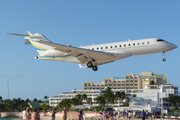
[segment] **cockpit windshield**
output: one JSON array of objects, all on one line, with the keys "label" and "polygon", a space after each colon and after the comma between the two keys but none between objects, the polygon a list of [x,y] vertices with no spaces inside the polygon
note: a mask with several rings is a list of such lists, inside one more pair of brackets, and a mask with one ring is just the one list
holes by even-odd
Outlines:
[{"label": "cockpit windshield", "polygon": [[161,39],[157,39],[157,42],[167,42],[165,40]]}]

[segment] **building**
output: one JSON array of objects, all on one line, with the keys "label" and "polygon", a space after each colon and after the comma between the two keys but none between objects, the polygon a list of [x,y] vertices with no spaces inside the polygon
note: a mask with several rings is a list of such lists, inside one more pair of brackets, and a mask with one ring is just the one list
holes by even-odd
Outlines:
[{"label": "building", "polygon": [[163,85],[147,85],[145,89],[144,88],[141,92],[137,92],[129,90],[128,93],[129,94],[136,94],[137,97],[130,97],[130,101],[129,106],[131,109],[140,110],[145,109],[149,111],[155,110],[156,111],[161,111],[163,109],[167,109],[172,106],[171,105],[170,103],[166,101],[168,97],[176,95],[178,95],[178,87],[174,87],[173,85],[165,85],[161,84]]},{"label": "building", "polygon": [[[113,92],[117,92],[118,91],[127,93],[125,94],[130,94],[130,96],[134,95],[135,93],[136,97],[129,97],[130,101],[128,109],[138,110],[142,110],[143,109],[151,111],[152,110],[160,111],[162,109],[166,109],[170,107],[171,106],[166,100],[169,96],[174,95],[178,95],[178,87],[176,87],[168,83],[167,84],[167,79],[165,75],[163,74],[154,74],[151,72],[142,72],[141,75],[137,75],[129,74],[125,75],[124,79],[120,79],[116,78],[116,79],[109,78],[103,79],[105,80],[100,83],[93,83],[88,81],[88,82],[83,83],[83,90],[72,90],[72,92],[66,92],[54,97],[50,97],[49,102],[50,106],[56,107],[58,103],[62,101],[64,99],[70,99],[75,97],[76,95],[81,94],[81,95],[86,94],[88,98],[92,98],[92,101],[93,105],[98,105],[95,100],[95,98],[103,94],[103,92],[106,87],[110,87]],[[116,101],[112,106],[120,106],[122,103],[120,101]],[[82,101],[84,105],[87,105],[86,101]],[[121,107],[116,109],[125,109]]]},{"label": "building", "polygon": [[83,84],[83,90],[93,90],[98,89],[96,90],[100,89],[102,90],[106,87],[110,87],[112,89],[145,89],[145,86],[152,84],[157,85],[166,84],[167,82],[166,76],[163,74],[153,74],[153,72],[142,72],[141,75],[136,75],[130,74],[124,75],[126,76],[122,78],[124,79],[119,79],[116,77],[115,79],[111,78],[107,78],[103,81],[100,83],[95,83],[88,81],[84,83]]},{"label": "building", "polygon": [[[53,107],[56,107],[58,104],[60,102],[64,99],[71,99],[75,97],[75,96],[79,94],[81,95],[86,94],[87,96],[87,98],[92,98],[92,104],[97,105],[95,102],[95,98],[98,96],[102,95],[102,93],[103,95],[102,90],[72,90],[72,92],[65,92],[57,96],[51,97],[49,100],[49,105]],[[87,104],[86,101],[83,101],[83,104]]]}]

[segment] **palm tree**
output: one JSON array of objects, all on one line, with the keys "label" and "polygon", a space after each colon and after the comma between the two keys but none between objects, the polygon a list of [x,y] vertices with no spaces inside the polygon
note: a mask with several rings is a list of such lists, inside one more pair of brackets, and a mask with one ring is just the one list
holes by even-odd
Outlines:
[{"label": "palm tree", "polygon": [[77,98],[79,102],[79,105],[82,105],[82,96],[79,94],[74,97]]},{"label": "palm tree", "polygon": [[71,101],[72,104],[75,105],[79,105],[79,100],[76,98],[72,98]]},{"label": "palm tree", "polygon": [[115,99],[115,96],[113,92],[109,86],[106,90],[105,90],[103,95],[108,104],[111,103],[113,104]]},{"label": "palm tree", "polygon": [[81,98],[87,102],[87,94],[84,94],[80,97],[83,97]]},{"label": "palm tree", "polygon": [[118,99],[119,102],[119,104],[122,96],[122,95],[120,91],[117,91],[115,94],[115,100],[117,101]]},{"label": "palm tree", "polygon": [[1,95],[0,98],[1,104],[3,100],[3,99]]},{"label": "palm tree", "polygon": [[92,105],[92,98],[87,98],[87,103],[91,105]]},{"label": "palm tree", "polygon": [[102,105],[103,107],[106,103],[106,101],[104,97],[103,96],[99,96],[95,98],[96,102]]},{"label": "palm tree", "polygon": [[48,97],[46,96],[44,96],[44,100],[45,98],[47,103],[47,101]]},{"label": "palm tree", "polygon": [[35,99],[32,101],[37,102],[37,98],[33,98]]},{"label": "palm tree", "polygon": [[174,104],[176,104],[175,100],[173,96],[169,96],[171,97],[167,98],[167,101],[172,104],[171,105],[173,108]]}]

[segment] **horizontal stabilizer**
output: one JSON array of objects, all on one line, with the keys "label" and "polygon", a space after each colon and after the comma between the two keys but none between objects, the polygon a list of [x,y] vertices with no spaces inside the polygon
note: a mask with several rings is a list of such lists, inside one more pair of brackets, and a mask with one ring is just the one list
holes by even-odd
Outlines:
[{"label": "horizontal stabilizer", "polygon": [[28,36],[30,35],[21,34],[9,33],[4,33],[6,34],[19,36]]}]

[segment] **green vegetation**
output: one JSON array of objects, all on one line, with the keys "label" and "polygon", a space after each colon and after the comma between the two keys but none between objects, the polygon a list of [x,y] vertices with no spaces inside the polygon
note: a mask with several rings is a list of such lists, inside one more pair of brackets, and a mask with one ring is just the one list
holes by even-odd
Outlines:
[{"label": "green vegetation", "polygon": [[[28,99],[24,100],[20,98],[13,98],[12,100],[8,99],[3,100],[2,96],[0,96],[0,112],[11,111],[20,111],[18,112],[22,111],[22,109],[27,107],[31,108],[30,107],[28,104],[28,102],[35,102],[42,103],[42,100],[37,100],[37,98],[34,98],[34,100],[30,100]],[[48,105],[45,104],[40,107],[37,107],[38,110],[42,110],[45,111],[53,109]],[[33,108],[32,109],[33,111]]]},{"label": "green vegetation", "polygon": [[172,109],[170,110],[174,111],[178,111],[178,106],[180,102],[180,96],[169,96],[171,97],[167,98],[166,102],[167,100],[171,105]]}]

